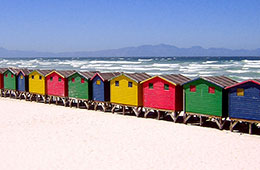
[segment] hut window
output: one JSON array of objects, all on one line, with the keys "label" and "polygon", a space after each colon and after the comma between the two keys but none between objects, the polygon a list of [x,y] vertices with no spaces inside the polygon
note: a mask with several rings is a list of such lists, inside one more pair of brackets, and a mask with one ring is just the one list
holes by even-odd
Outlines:
[{"label": "hut window", "polygon": [[196,86],[192,85],[190,85],[190,92],[196,92]]},{"label": "hut window", "polygon": [[208,93],[210,93],[214,94],[215,92],[215,87],[208,87]]},{"label": "hut window", "polygon": [[12,73],[11,78],[13,78],[13,74]]},{"label": "hut window", "polygon": [[237,96],[244,96],[244,89],[240,88],[238,88],[237,91]]},{"label": "hut window", "polygon": [[115,81],[115,86],[119,86],[119,81]]},{"label": "hut window", "polygon": [[128,87],[132,87],[132,82],[128,82]]},{"label": "hut window", "polygon": [[34,79],[34,75],[32,75],[31,78]]},{"label": "hut window", "polygon": [[84,78],[81,78],[81,83],[84,83],[85,82]]},{"label": "hut window", "polygon": [[5,77],[8,77],[8,74],[5,74]]},{"label": "hut window", "polygon": [[42,76],[39,76],[40,81],[42,78]]},{"label": "hut window", "polygon": [[75,82],[75,78],[72,78],[72,82]]},{"label": "hut window", "polygon": [[153,83],[149,83],[149,89],[153,89]]},{"label": "hut window", "polygon": [[59,77],[58,81],[61,82],[61,77]]},{"label": "hut window", "polygon": [[168,84],[164,84],[164,90],[169,90],[169,85]]},{"label": "hut window", "polygon": [[53,77],[50,77],[50,81],[53,81]]},{"label": "hut window", "polygon": [[23,79],[23,75],[22,76],[21,74],[20,79]]},{"label": "hut window", "polygon": [[100,85],[101,83],[100,79],[99,81],[98,79],[96,82],[96,85]]}]

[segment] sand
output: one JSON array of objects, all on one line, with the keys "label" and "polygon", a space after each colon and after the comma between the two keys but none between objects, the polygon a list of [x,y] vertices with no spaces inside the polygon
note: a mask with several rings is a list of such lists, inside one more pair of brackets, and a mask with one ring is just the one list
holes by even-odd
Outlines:
[{"label": "sand", "polygon": [[258,157],[260,153],[260,137],[255,135],[232,133],[228,131],[221,131],[217,129],[187,125],[160,120],[147,119],[102,112],[51,105],[5,98],[0,98],[0,169],[5,170],[18,169],[34,170],[59,169],[63,170],[82,169],[107,169],[111,170],[116,169],[141,169],[139,170],[167,169],[259,169],[260,165],[260,160]]}]

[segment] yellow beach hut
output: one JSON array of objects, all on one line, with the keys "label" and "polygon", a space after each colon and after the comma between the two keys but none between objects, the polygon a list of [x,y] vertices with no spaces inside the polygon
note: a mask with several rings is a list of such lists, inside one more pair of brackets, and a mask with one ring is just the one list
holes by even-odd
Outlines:
[{"label": "yellow beach hut", "polygon": [[112,108],[112,113],[116,107],[116,105],[123,106],[123,114],[125,114],[125,105],[129,108],[133,107],[133,110],[138,117],[139,113],[137,113],[138,107],[142,107],[143,105],[143,101],[142,86],[140,83],[145,80],[151,77],[151,76],[145,73],[121,73],[121,74],[117,76],[112,78],[110,81],[110,102],[115,105]]},{"label": "yellow beach hut", "polygon": [[32,96],[31,97],[34,95],[45,95],[46,93],[45,77],[46,75],[52,71],[53,70],[35,70],[29,73],[29,92]]}]

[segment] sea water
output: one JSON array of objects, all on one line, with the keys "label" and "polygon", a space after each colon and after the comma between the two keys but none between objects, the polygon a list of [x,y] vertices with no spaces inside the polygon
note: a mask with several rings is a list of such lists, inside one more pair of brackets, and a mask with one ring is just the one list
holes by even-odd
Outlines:
[{"label": "sea water", "polygon": [[16,67],[34,69],[49,69],[66,70],[89,71],[114,72],[125,72],[129,73],[140,72],[145,72],[152,75],[169,74],[182,74],[187,77],[194,78],[199,76],[203,76],[224,75],[239,81],[250,79],[260,78],[260,57],[91,57],[87,58],[10,58],[0,59],[0,67]]}]

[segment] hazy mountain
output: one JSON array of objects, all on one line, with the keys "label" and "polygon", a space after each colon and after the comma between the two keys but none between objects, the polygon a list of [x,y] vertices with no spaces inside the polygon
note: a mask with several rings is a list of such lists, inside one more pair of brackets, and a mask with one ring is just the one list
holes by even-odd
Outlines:
[{"label": "hazy mountain", "polygon": [[158,56],[197,56],[260,56],[260,48],[253,50],[249,50],[241,49],[235,50],[223,48],[208,48],[208,49],[198,46],[194,46],[190,48],[179,48],[175,46],[171,45],[163,44],[157,45],[146,45],[135,47],[128,47],[124,48],[114,49],[95,51],[90,51],[68,52],[55,53],[47,52],[28,51],[16,50],[9,50],[0,47],[0,57],[107,57],[111,56],[120,57],[131,57],[140,56],[144,57],[149,56],[149,57]]}]

